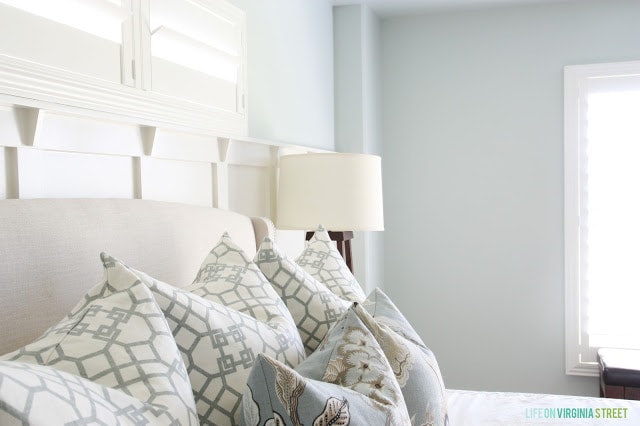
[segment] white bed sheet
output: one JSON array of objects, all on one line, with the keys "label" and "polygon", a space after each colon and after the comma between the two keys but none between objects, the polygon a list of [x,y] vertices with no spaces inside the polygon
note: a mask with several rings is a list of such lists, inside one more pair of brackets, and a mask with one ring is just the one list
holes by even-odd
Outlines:
[{"label": "white bed sheet", "polygon": [[519,425],[613,425],[640,425],[640,402],[627,400],[558,395],[499,392],[488,392],[457,390],[447,390],[450,426]]}]

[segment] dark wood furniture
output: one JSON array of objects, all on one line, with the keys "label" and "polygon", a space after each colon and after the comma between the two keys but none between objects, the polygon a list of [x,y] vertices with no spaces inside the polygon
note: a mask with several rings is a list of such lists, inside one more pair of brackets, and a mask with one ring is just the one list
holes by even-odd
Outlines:
[{"label": "dark wood furniture", "polygon": [[600,397],[624,399],[640,400],[640,350],[615,349],[605,348],[598,349],[598,359],[600,375]]}]

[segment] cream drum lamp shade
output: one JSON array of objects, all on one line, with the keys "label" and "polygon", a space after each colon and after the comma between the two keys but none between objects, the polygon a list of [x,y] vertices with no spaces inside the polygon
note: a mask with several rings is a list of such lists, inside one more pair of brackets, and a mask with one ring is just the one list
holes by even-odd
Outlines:
[{"label": "cream drum lamp shade", "polygon": [[310,153],[312,154],[288,155],[280,158],[279,186],[277,200],[277,216],[276,225],[280,229],[313,230],[320,224],[330,231],[375,231],[384,229],[381,169],[381,158],[373,155],[341,153]]}]

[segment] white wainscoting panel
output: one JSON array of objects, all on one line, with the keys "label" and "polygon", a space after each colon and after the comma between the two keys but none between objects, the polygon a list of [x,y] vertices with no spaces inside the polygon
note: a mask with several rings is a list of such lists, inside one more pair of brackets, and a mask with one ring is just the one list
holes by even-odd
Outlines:
[{"label": "white wainscoting panel", "polygon": [[242,213],[246,215],[272,217],[272,206],[271,195],[274,191],[271,186],[271,169],[267,167],[229,165],[228,175],[229,183],[229,209]]},{"label": "white wainscoting panel", "polygon": [[13,147],[7,147],[1,148],[0,146],[0,199],[5,199],[18,198],[18,183],[19,181],[17,163],[18,165],[17,156],[17,148]]},{"label": "white wainscoting panel", "polygon": [[140,165],[141,183],[141,198],[153,200],[179,202],[196,205],[213,206],[213,176],[211,163],[160,159],[146,157],[141,159]]},{"label": "white wainscoting panel", "polygon": [[6,158],[7,154],[8,148],[0,148],[0,165],[2,165],[2,169],[3,173],[0,173],[0,199],[4,199],[8,198],[9,189],[9,185],[7,181],[8,170],[5,169],[8,163],[8,159]]},{"label": "white wainscoting panel", "polygon": [[131,124],[127,124],[54,113],[41,111],[38,115],[34,136],[33,145],[39,147],[47,149],[78,152],[136,156],[144,155],[143,141],[140,126]]},{"label": "white wainscoting panel", "polygon": [[273,159],[272,147],[267,144],[258,144],[245,141],[231,139],[229,143],[228,154],[227,152],[226,161],[231,164],[237,164],[261,166],[270,166]]},{"label": "white wainscoting panel", "polygon": [[217,137],[210,135],[205,135],[174,131],[163,129],[158,129],[154,132],[151,155],[158,158],[176,159],[215,163],[220,161]]},{"label": "white wainscoting panel", "polygon": [[26,147],[17,149],[17,161],[19,198],[63,198],[86,197],[122,198],[134,198],[134,165],[131,157],[98,155],[90,154],[41,150]]},{"label": "white wainscoting panel", "polygon": [[[72,109],[52,104],[41,108],[21,98],[6,97],[0,94],[0,199],[21,198],[58,198],[81,197],[118,198],[141,198],[223,208],[252,216],[262,216],[274,219],[276,215],[277,168],[281,155],[320,150],[277,142],[225,135],[186,128],[160,127],[137,121],[134,117],[101,116],[88,109]],[[304,246],[304,233],[300,231],[277,231],[277,242],[292,256],[297,256]]]},{"label": "white wainscoting panel", "polygon": [[15,113],[15,109],[11,107],[0,106],[0,132],[1,137],[0,144],[6,146],[19,146],[21,142],[20,130],[17,124],[17,119]]}]

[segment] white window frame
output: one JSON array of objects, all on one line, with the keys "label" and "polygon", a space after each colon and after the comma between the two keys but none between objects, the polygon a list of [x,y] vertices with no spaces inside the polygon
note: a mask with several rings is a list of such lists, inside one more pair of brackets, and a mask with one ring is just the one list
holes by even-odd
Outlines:
[{"label": "white window frame", "polygon": [[581,280],[580,257],[580,228],[581,206],[580,202],[581,180],[581,148],[586,141],[586,101],[588,80],[596,78],[636,74],[640,73],[640,61],[567,66],[564,71],[564,90],[565,138],[564,151],[565,247],[565,329],[566,375],[598,376],[598,369],[596,357],[597,349],[589,346],[586,324],[586,284]]},{"label": "white window frame", "polygon": [[150,126],[180,129],[221,136],[246,136],[248,132],[248,122],[246,110],[246,17],[243,11],[224,0],[190,0],[227,17],[233,22],[237,22],[241,47],[239,75],[237,86],[237,104],[235,110],[224,109],[154,92],[149,86],[149,36],[144,30],[150,0],[126,0],[122,3],[131,9],[130,26],[123,25],[125,38],[122,49],[122,81],[117,83],[6,55],[0,54],[0,101],[8,103],[43,109],[53,109],[103,118],[112,118]]}]

